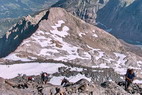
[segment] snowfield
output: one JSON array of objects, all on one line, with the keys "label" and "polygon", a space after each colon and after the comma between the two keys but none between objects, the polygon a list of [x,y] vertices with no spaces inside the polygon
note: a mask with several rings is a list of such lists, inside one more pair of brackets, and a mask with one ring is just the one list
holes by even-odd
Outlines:
[{"label": "snowfield", "polygon": [[[59,72],[58,69],[60,67],[64,67],[71,68],[70,71],[77,71],[82,72],[83,70],[83,68],[73,67],[69,67],[61,63],[56,64],[58,63],[24,63],[26,64],[21,64],[5,65],[0,65],[0,77],[2,77],[6,79],[14,78],[14,77],[18,76],[18,74],[24,75],[22,74],[31,75],[39,75],[43,72],[46,72],[52,76],[50,81],[48,82],[55,85],[60,85],[61,81],[63,78],[67,78],[70,82],[76,82],[81,79],[88,79],[86,80],[91,81],[91,77],[89,78],[84,75],[79,74],[75,76],[68,77],[68,78],[64,76],[62,76],[56,77],[51,75],[54,73]],[[94,66],[91,68],[109,68],[109,67],[103,64],[102,64],[98,66]],[[121,72],[121,75],[123,72],[123,76],[125,74],[126,70],[127,69],[119,69],[117,70]],[[135,80],[134,83],[138,83],[142,84],[142,80]]]},{"label": "snowfield", "polygon": [[[58,72],[58,68],[61,67],[68,67],[63,64],[59,63],[58,64],[54,63],[25,63],[27,64],[22,64],[6,65],[0,65],[0,77],[2,77],[8,79],[13,78],[17,76],[18,76],[18,74],[34,75],[38,75],[42,73],[43,72],[47,72],[48,74],[52,74]],[[57,77],[52,77],[50,81],[48,82],[55,85],[60,85],[63,78],[67,78],[70,82],[76,82],[81,79],[88,79],[86,80],[91,81],[91,78],[88,78],[83,75],[79,74],[78,75],[69,77],[69,78],[63,76]],[[73,67],[75,68],[71,68],[71,71],[83,71],[83,69],[81,68]]]},{"label": "snowfield", "polygon": [[62,64],[50,63],[28,63],[24,64],[20,64],[8,65],[0,65],[0,77],[2,77],[8,79],[16,77],[18,74],[34,75],[38,75],[42,73],[42,72],[46,72],[50,74],[52,74],[56,72],[58,72],[58,68],[60,67],[64,67],[66,66]]}]

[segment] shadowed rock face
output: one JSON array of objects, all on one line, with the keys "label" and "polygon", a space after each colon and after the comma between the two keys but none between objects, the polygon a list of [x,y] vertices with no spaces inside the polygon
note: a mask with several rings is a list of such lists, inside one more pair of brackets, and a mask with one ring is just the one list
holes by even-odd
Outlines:
[{"label": "shadowed rock face", "polygon": [[108,0],[59,0],[57,3],[52,6],[53,7],[59,7],[64,8],[68,11],[72,13],[73,15],[77,16],[83,20],[87,22],[95,25],[96,23],[95,18],[96,20],[96,12],[105,5]]},{"label": "shadowed rock face", "polygon": [[[142,42],[142,30],[141,25],[142,20],[141,18],[142,14],[141,9],[142,1],[140,0],[134,0],[130,5],[126,5],[126,3],[123,3],[119,0],[110,0],[105,6],[104,8],[100,9],[97,13],[97,17],[96,21],[101,23],[105,26],[107,26],[103,29],[111,29],[110,33],[114,35],[118,38],[125,40],[127,42],[134,44],[141,44]],[[102,26],[100,25],[99,25],[100,27]]]},{"label": "shadowed rock face", "polygon": [[38,20],[35,16],[35,18],[33,21],[32,17],[28,16],[25,18],[24,18],[21,20],[10,29],[5,35],[6,36],[2,36],[4,37],[0,39],[0,57],[4,57],[6,56],[17,49],[17,47],[21,44],[23,40],[29,37],[37,30],[38,26],[38,24],[43,17],[44,19],[44,16],[48,16],[48,13],[47,15],[43,13],[45,15],[43,15],[39,17],[38,16]]}]

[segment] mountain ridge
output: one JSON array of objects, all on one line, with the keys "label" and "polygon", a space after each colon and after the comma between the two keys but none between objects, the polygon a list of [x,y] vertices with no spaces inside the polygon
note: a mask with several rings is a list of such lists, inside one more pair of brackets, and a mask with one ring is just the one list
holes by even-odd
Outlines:
[{"label": "mountain ridge", "polygon": [[[1,51],[3,55],[5,51],[10,51],[8,56],[0,60],[4,61],[2,62],[11,61],[16,61],[20,60],[25,61],[30,61],[39,59],[42,60],[53,59],[53,60],[69,62],[76,64],[79,64],[87,66],[95,66],[99,65],[108,66],[112,68],[119,67],[118,65],[125,68],[131,66],[138,67],[136,68],[141,68],[141,56],[137,55],[136,52],[132,52],[125,48],[128,46],[123,45],[120,41],[110,34],[100,29],[95,26],[91,25],[80,19],[65,11],[65,9],[59,8],[50,8],[52,9],[39,13],[40,14],[34,17],[36,18],[29,16],[27,16],[28,22],[29,24],[23,24],[21,21],[21,25],[23,25],[22,29],[21,30],[20,31],[16,26],[11,30],[11,34],[10,35],[9,31],[7,36],[9,36],[7,40],[0,39],[0,41],[4,41],[8,42],[6,48],[5,45],[0,44],[3,49]],[[24,34],[25,33],[28,33],[28,31],[25,31],[26,29],[30,28],[30,24],[33,28],[32,31],[33,32],[29,31],[31,34],[27,37],[26,35],[25,37],[21,34],[24,38],[20,39],[18,42],[19,38],[16,33],[15,31],[19,30],[18,34],[22,30]],[[8,50],[10,46],[11,47],[12,47],[14,46],[16,50]],[[13,41],[20,43],[16,47]],[[37,27],[35,29],[33,26],[35,25]],[[15,38],[17,40],[12,40]],[[5,34],[5,39],[6,39],[6,35]],[[39,23],[35,24],[35,22]],[[133,64],[136,63],[137,65]],[[119,61],[121,60],[122,62]]]}]

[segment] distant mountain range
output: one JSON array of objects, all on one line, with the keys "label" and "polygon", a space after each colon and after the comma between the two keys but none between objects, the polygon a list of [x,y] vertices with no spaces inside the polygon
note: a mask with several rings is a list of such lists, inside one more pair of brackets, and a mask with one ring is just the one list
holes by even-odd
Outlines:
[{"label": "distant mountain range", "polygon": [[59,0],[0,0],[0,18],[16,18],[28,15],[29,14],[33,14],[33,13],[38,11],[42,9],[48,8],[53,4]]},{"label": "distant mountain range", "polygon": [[[97,17],[96,21],[102,24],[102,25],[99,24],[100,27],[106,30],[109,30],[109,32],[118,38],[122,39],[127,42],[133,44],[142,44],[142,17],[142,0],[109,0],[109,1],[105,6],[97,12]],[[104,27],[101,26],[103,25]]]}]

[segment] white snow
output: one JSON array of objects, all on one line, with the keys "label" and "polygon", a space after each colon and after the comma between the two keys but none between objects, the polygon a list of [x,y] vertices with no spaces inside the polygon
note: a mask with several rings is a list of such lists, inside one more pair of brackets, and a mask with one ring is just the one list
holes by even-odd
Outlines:
[{"label": "white snow", "polygon": [[110,61],[114,61],[114,59],[108,58],[103,58],[106,60],[110,63],[112,62]]},{"label": "white snow", "polygon": [[125,62],[128,60],[123,59],[127,56],[126,55],[118,53],[114,53],[116,57],[118,57],[119,58],[117,62],[119,66],[121,63],[121,65],[125,65]]},{"label": "white snow", "polygon": [[79,36],[82,37],[83,35],[87,35],[86,34],[81,32],[80,34],[79,32]]},{"label": "white snow", "polygon": [[46,55],[50,56],[51,54],[49,53],[59,53],[59,51],[54,49],[49,49],[43,48],[45,49],[41,49],[40,53],[37,55],[39,55],[48,56]]},{"label": "white snow", "polygon": [[73,69],[72,67],[70,71],[75,71],[82,72],[83,70],[83,68],[79,68],[75,67]]},{"label": "white snow", "polygon": [[114,69],[113,67],[114,71],[121,75],[125,75],[127,70],[127,68],[122,68],[114,67]]},{"label": "white snow", "polygon": [[60,27],[61,27],[61,25],[65,23],[63,20],[59,20],[57,24],[54,24],[56,25],[51,27],[54,28],[54,29]]},{"label": "white snow", "polygon": [[68,53],[68,55],[57,58],[54,59],[59,60],[65,60],[63,61],[68,60],[72,60],[77,58],[84,59],[88,59],[92,57],[86,52],[85,51],[83,56],[80,56],[78,53],[78,49],[82,49],[80,47],[71,45],[72,44],[69,44],[64,41],[63,40],[63,39],[57,36],[53,37],[56,39],[54,40],[58,40],[61,44],[62,42],[62,47],[61,48],[55,47],[57,49],[63,51],[67,51]]},{"label": "white snow", "polygon": [[99,36],[95,33],[95,30],[93,30],[93,37],[97,37],[96,38]]},{"label": "white snow", "polygon": [[46,49],[41,49],[40,53],[37,55],[42,55],[46,56],[46,55],[50,56],[51,55],[47,52],[50,50]]},{"label": "white snow", "polygon": [[70,30],[69,27],[65,26],[63,26],[62,31],[59,31],[58,28],[61,27],[62,24],[65,23],[63,20],[59,20],[57,24],[54,24],[56,25],[51,27],[55,30],[50,30],[51,33],[55,35],[57,35],[61,37],[65,37],[70,33],[66,32]]},{"label": "white snow", "polygon": [[42,72],[46,72],[50,74],[52,74],[56,72],[58,72],[58,68],[60,67],[64,67],[66,66],[62,64],[50,63],[27,63],[25,64],[21,64],[7,65],[0,65],[0,72],[1,70],[0,75],[0,77],[7,78],[7,79],[16,77],[18,74],[34,75],[38,75],[42,73]]},{"label": "white snow", "polygon": [[[51,55],[53,59],[54,57],[54,60],[60,60],[65,61],[77,59],[77,58],[82,59],[91,59],[91,58],[90,54],[86,51],[84,50],[81,54],[81,56],[78,52],[78,50],[79,50],[83,49],[81,47],[76,45],[77,46],[67,43],[64,38],[68,35],[69,35],[68,30],[69,32],[69,27],[66,26],[64,21],[62,20],[57,21],[54,26],[50,26],[54,29],[47,32],[46,32],[39,30],[35,33],[32,35],[31,39],[25,40],[22,44],[22,45],[26,45],[31,44],[39,45],[41,46],[41,50],[39,46],[39,52],[34,52],[38,55],[45,57],[49,56],[51,59]],[[61,52],[65,53],[61,56],[57,57],[57,53],[61,53],[59,52],[63,53]],[[62,27],[61,31],[58,30],[59,26],[60,28]],[[30,50],[29,52],[31,52]]]},{"label": "white snow", "polygon": [[101,49],[96,49],[91,47],[87,45],[88,48],[91,49],[89,52],[94,52],[95,51],[99,53],[99,55],[94,58],[97,60],[98,60],[103,57],[105,52],[101,51]]},{"label": "white snow", "polygon": [[27,58],[18,57],[16,54],[16,53],[12,54],[11,54],[4,58],[3,59],[7,60],[20,61],[32,61]]},{"label": "white snow", "polygon": [[92,36],[97,38],[99,36],[96,34],[92,34],[94,35]]},{"label": "white snow", "polygon": [[104,52],[100,51],[99,52],[98,50],[99,56],[94,57],[97,59],[95,60],[98,60],[104,56]]},{"label": "white snow", "polygon": [[73,82],[74,83],[80,80],[81,79],[85,79],[89,81],[91,81],[91,78],[87,78],[86,76],[79,74],[78,75],[70,77],[69,78],[61,76],[62,77],[55,77],[51,78],[50,82],[49,83],[56,85],[60,85],[62,80],[65,78],[69,80],[69,82]]},{"label": "white snow", "polygon": [[134,80],[134,82],[132,83],[142,84],[142,80]]},{"label": "white snow", "polygon": [[46,38],[45,36],[39,35],[39,33],[37,32],[39,32],[43,33],[40,31],[37,31],[36,33],[31,36],[31,38],[35,40],[36,43],[40,44],[41,47],[46,47],[50,41],[51,39]]},{"label": "white snow", "polygon": [[92,68],[110,68],[110,67],[103,63],[104,64],[100,64],[96,66],[92,66]]}]

